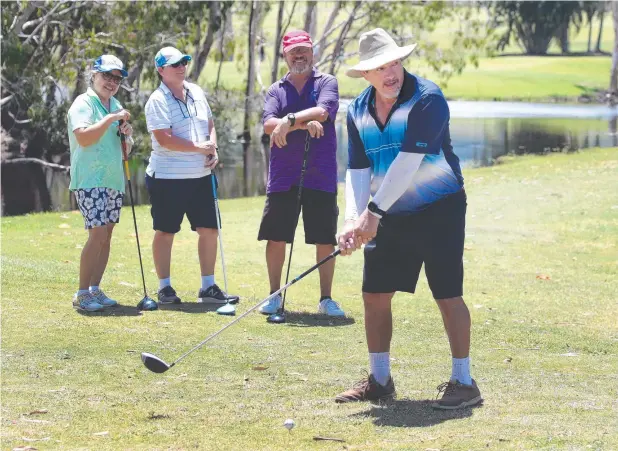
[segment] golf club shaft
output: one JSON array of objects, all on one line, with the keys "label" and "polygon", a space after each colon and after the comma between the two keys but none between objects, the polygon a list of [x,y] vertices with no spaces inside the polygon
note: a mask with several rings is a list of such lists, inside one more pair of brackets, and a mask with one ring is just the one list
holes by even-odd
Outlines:
[{"label": "golf club shaft", "polygon": [[226,269],[224,253],[221,226],[220,210],[219,207],[215,175],[213,169],[211,172],[211,177],[215,207],[216,218],[217,220],[218,237],[221,256],[222,269],[223,273],[225,292],[228,293],[228,289],[226,273]]},{"label": "golf club shaft", "polygon": [[[288,258],[288,264],[286,274],[286,286],[288,283],[294,244],[295,238],[295,234],[301,210],[302,190],[303,190],[304,178],[306,170],[309,150],[310,140],[310,136],[309,131],[307,131],[302,167],[298,190],[296,211],[297,215],[296,224],[294,230],[290,251]],[[285,305],[286,295],[287,291],[284,291],[281,309],[282,312],[285,311]]]},{"label": "golf club shaft", "polygon": [[170,368],[190,354],[204,345],[224,331],[239,321],[257,308],[265,302],[277,295],[299,281],[319,267],[330,260],[336,257],[342,252],[339,248],[298,276],[281,288],[271,294],[266,298],[262,300],[237,318],[218,331],[214,333],[197,345],[182,355],[172,363],[170,364]]},{"label": "golf club shaft", "polygon": [[[144,297],[147,297],[147,292],[145,284],[145,279],[142,260],[141,252],[141,248],[139,240],[138,230],[134,205],[130,172],[128,164],[128,155],[127,151],[126,138],[124,134],[120,133],[120,136],[122,148],[124,163],[125,174],[128,182],[129,194],[132,212],[135,231],[136,237],[139,260],[144,293]],[[121,124],[124,121],[120,121]]]}]

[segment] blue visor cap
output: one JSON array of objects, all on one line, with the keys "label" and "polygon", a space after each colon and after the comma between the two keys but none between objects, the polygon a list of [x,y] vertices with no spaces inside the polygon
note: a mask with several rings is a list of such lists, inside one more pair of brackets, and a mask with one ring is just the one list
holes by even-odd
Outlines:
[{"label": "blue visor cap", "polygon": [[114,70],[117,70],[121,72],[123,77],[128,77],[128,72],[124,68],[123,63],[116,57],[112,55],[103,55],[95,60],[93,67],[93,72],[110,72]]},{"label": "blue visor cap", "polygon": [[183,60],[189,61],[193,60],[191,56],[184,54],[177,49],[173,47],[165,47],[158,51],[155,57],[155,67],[164,67],[173,64],[177,63]]}]

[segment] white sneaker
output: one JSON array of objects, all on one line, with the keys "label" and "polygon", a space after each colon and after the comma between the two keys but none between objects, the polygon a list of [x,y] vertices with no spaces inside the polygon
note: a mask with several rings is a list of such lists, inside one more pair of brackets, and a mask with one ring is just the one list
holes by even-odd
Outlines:
[{"label": "white sneaker", "polygon": [[118,305],[117,301],[114,300],[108,297],[101,289],[94,291],[91,292],[91,295],[95,298],[96,302],[104,307],[114,307]]},{"label": "white sneaker", "polygon": [[281,308],[282,304],[282,297],[278,294],[270,299],[262,305],[259,309],[260,313],[268,315],[276,313]]},{"label": "white sneaker", "polygon": [[333,317],[341,317],[345,316],[345,312],[341,309],[338,303],[331,298],[326,298],[319,303],[318,311],[320,314],[324,314]]}]

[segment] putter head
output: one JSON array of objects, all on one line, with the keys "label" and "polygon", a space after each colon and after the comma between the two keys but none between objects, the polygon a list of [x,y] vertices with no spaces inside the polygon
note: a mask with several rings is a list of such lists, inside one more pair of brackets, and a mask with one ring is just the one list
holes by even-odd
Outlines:
[{"label": "putter head", "polygon": [[143,352],[141,355],[141,358],[143,363],[147,369],[155,373],[163,373],[167,371],[174,364],[169,365],[165,362],[156,356],[152,354]]},{"label": "putter head", "polygon": [[137,307],[138,311],[153,311],[158,310],[158,306],[157,302],[150,298],[151,297],[146,296],[138,303]]},{"label": "putter head", "polygon": [[276,313],[272,314],[267,317],[267,322],[277,324],[285,323],[286,321],[285,313],[286,312],[281,309],[279,309]]},{"label": "putter head", "polygon": [[217,314],[223,315],[234,316],[236,311],[236,310],[235,306],[230,303],[227,303],[216,310]]}]

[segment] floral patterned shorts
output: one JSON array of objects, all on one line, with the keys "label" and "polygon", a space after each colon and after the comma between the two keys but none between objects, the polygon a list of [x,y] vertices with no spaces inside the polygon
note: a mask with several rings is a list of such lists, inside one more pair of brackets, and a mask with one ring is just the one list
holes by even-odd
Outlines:
[{"label": "floral patterned shorts", "polygon": [[84,218],[86,229],[102,226],[112,223],[119,223],[120,211],[123,204],[124,194],[116,190],[109,188],[88,188],[86,189],[78,189],[74,191],[78,206]]}]

